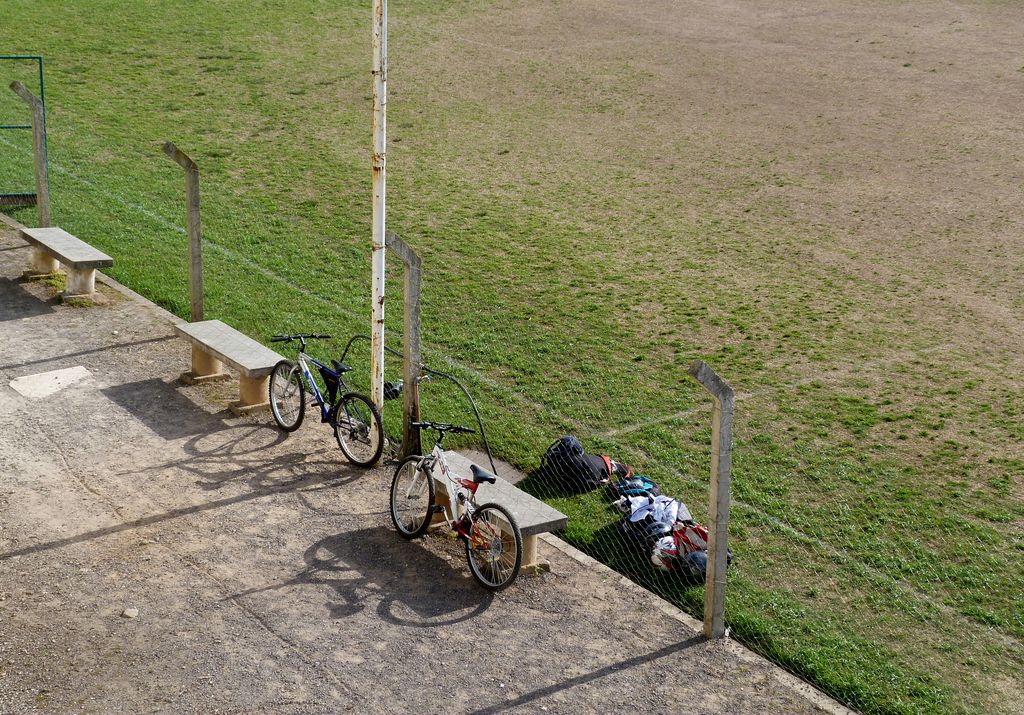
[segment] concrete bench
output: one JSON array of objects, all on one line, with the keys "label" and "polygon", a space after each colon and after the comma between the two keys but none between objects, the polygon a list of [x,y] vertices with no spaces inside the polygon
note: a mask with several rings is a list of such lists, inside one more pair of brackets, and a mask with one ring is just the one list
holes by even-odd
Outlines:
[{"label": "concrete bench", "polygon": [[[550,564],[540,559],[538,553],[538,535],[565,528],[568,517],[542,501],[521,490],[499,476],[495,484],[481,483],[476,493],[476,504],[494,502],[509,510],[518,523],[523,539],[523,555],[522,568],[525,573],[536,573],[550,570]],[[445,455],[453,476],[470,479],[472,461],[463,455],[453,451],[446,451]],[[437,472],[435,479],[435,503],[448,505],[447,481]]]},{"label": "concrete bench", "polygon": [[231,410],[236,414],[244,414],[269,407],[269,376],[276,364],[284,358],[279,354],[218,320],[209,320],[193,323],[183,323],[175,325],[175,332],[192,344],[192,371],[182,374],[182,380],[190,384],[229,378],[224,371],[225,362],[239,372],[239,401],[231,405]]},{"label": "concrete bench", "polygon": [[19,235],[32,246],[31,267],[23,276],[30,278],[52,275],[58,271],[58,263],[63,264],[67,272],[67,289],[63,294],[63,298],[91,298],[95,293],[95,273],[97,268],[113,266],[113,259],[109,256],[60,228],[50,227],[46,228],[19,228]]}]

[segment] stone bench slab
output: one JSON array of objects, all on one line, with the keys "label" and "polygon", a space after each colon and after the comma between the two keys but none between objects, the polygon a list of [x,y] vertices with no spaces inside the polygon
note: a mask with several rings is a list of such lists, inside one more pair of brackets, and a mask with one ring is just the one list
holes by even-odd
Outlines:
[{"label": "stone bench slab", "polygon": [[[524,537],[563,529],[567,523],[567,517],[549,505],[518,488],[499,476],[495,484],[481,484],[476,493],[476,504],[494,502],[508,509],[515,518]],[[453,474],[463,478],[471,478],[471,460],[454,451],[446,451],[446,459]]]},{"label": "stone bench slab", "polygon": [[77,270],[90,269],[113,266],[113,261],[111,257],[58,227],[49,227],[45,228],[25,228],[19,229],[20,236],[29,243],[42,248],[53,255],[66,266]]},{"label": "stone bench slab", "polygon": [[223,362],[233,366],[247,378],[259,378],[269,375],[277,363],[284,358],[279,354],[233,328],[218,320],[209,320],[193,323],[182,323],[174,326],[175,332],[195,346],[211,354]]}]

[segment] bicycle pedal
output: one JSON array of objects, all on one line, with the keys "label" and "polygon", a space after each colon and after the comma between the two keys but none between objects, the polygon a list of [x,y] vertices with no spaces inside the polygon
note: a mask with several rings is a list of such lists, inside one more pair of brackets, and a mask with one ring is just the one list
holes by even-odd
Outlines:
[{"label": "bicycle pedal", "polygon": [[444,510],[444,505],[438,504],[434,504],[431,510],[431,514],[442,513]]}]

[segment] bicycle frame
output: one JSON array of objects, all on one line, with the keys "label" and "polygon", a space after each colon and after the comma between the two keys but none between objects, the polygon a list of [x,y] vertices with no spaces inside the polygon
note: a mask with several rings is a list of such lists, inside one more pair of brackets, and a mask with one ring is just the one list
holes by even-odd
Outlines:
[{"label": "bicycle frame", "polygon": [[472,514],[474,504],[473,499],[479,485],[472,480],[456,478],[452,476],[444,451],[440,443],[436,443],[430,454],[422,459],[421,468],[426,474],[428,478],[433,479],[433,470],[435,466],[440,467],[441,475],[447,483],[446,488],[448,495],[448,504],[443,507],[447,525],[465,536],[467,535],[460,526],[459,504],[465,505],[467,510]]},{"label": "bicycle frame", "polygon": [[338,387],[336,398],[348,391],[341,374],[309,355],[299,350],[297,361],[302,371],[305,381],[311,390],[320,410],[322,422],[328,422],[332,405],[325,400],[319,388],[306,361],[327,372],[338,381]]}]

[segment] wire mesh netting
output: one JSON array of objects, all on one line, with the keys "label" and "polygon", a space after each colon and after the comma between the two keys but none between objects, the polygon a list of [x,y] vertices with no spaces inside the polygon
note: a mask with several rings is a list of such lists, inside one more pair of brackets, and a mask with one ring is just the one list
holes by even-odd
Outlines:
[{"label": "wire mesh netting", "polygon": [[[759,353],[741,341],[710,357],[727,377],[731,366],[744,373],[737,416],[727,620],[734,636],[856,707],[872,712],[959,711],[978,701],[1011,713],[991,684],[1017,682],[1022,655],[1020,503],[1013,493],[1020,460],[998,454],[980,468],[960,441],[945,439],[909,460],[897,448],[906,439],[927,441],[955,416],[1016,435],[1021,406],[1018,394],[990,403],[976,369],[956,368],[920,349],[880,372],[871,365],[839,365],[826,378],[789,378],[774,385],[755,368]],[[425,256],[423,363],[456,376],[478,400],[495,456],[527,475],[519,486],[564,513],[569,520],[562,538],[701,618],[703,606],[701,526],[707,523],[711,406],[686,376],[685,361],[700,354],[692,342],[674,347],[641,315],[657,296],[618,291],[596,254],[581,251],[553,262],[531,244],[473,248],[406,236]],[[309,187],[309,199],[273,188],[297,181],[253,169],[274,162],[270,150],[243,173],[234,168],[232,143],[210,136],[193,154],[201,169],[207,313],[264,342],[275,332],[328,332],[334,339],[309,348],[323,358],[340,355],[349,337],[366,332],[369,303],[368,253],[358,220],[367,211],[336,212]],[[55,222],[116,257],[115,277],[182,317],[189,313],[182,171],[159,152],[162,137],[141,137],[132,130],[65,111],[51,123],[51,177]],[[423,417],[475,425],[462,393],[430,382],[422,387]],[[938,394],[948,389],[978,396],[982,409],[920,403],[903,378],[925,371]],[[401,263],[389,259],[388,345],[399,350]],[[560,467],[541,469],[541,457],[563,434],[577,437],[585,455]],[[357,339],[346,356],[354,389],[368,394],[369,342]],[[392,449],[401,439],[401,398],[385,402],[384,420]],[[31,146],[3,138],[4,161],[30,162]],[[402,378],[401,359],[389,353],[384,374],[393,384]],[[466,436],[448,446],[481,449],[481,442]],[[31,226],[32,208],[10,213]],[[529,266],[522,274],[506,270],[510,262]],[[860,337],[882,342],[870,327]]]},{"label": "wire mesh netting", "polygon": [[[388,224],[424,259],[422,363],[459,379],[476,400],[502,474],[569,517],[561,538],[701,618],[701,525],[707,525],[711,435],[711,402],[685,371],[692,359],[704,359],[735,386],[737,394],[726,617],[733,637],[866,713],[1018,712],[1024,666],[1024,523],[1019,331],[1021,272],[1013,257],[1007,201],[990,215],[991,249],[1005,258],[995,269],[959,245],[954,269],[980,293],[966,305],[947,267],[911,264],[863,242],[841,252],[829,227],[789,219],[783,156],[715,143],[716,168],[698,161],[663,87],[627,59],[590,58],[583,68],[453,40],[436,9],[424,6],[394,58]],[[264,343],[275,333],[318,332],[333,336],[308,347],[320,359],[339,357],[352,336],[367,333],[369,321],[369,78],[362,8],[336,7],[321,24],[342,36],[325,39],[294,18],[257,32],[226,10],[211,8],[200,33],[173,3],[146,12],[129,3],[127,28],[161,22],[161,32],[193,51],[123,37],[119,63],[95,61],[95,48],[47,66],[53,222],[115,257],[113,276],[183,318],[189,310],[183,171],[159,150],[170,139],[200,164],[207,318],[218,318]],[[439,378],[421,385],[422,417],[475,427],[475,417],[458,387]],[[31,133],[0,131],[0,189],[32,189]],[[388,256],[387,345],[400,351],[402,263]],[[370,342],[357,338],[345,353],[351,389],[369,394]],[[0,76],[0,120],[28,116],[6,86],[12,78],[33,86],[30,66],[23,76]],[[384,402],[383,421],[393,449],[402,434],[400,394]],[[473,451],[475,462],[488,466],[479,435],[452,436],[446,447]],[[500,96],[491,87],[550,87],[550,96]],[[402,359],[388,353],[384,379],[402,380]],[[635,166],[639,133],[647,156],[677,158]],[[8,211],[27,226],[36,222],[33,208]],[[487,77],[488,87],[460,93],[475,75]],[[567,114],[556,121],[545,111],[556,104]],[[638,101],[657,122],[630,111]],[[647,88],[623,95],[618,82]],[[999,320],[978,318],[992,304]]]},{"label": "wire mesh netting", "polygon": [[25,59],[14,56],[2,56],[0,60],[0,76],[3,80],[3,85],[0,89],[0,206],[25,203],[35,191],[35,182],[33,158],[33,136],[31,127],[32,113],[28,105],[8,87],[14,82],[19,82],[37,98],[41,96],[38,65],[34,59]]}]

